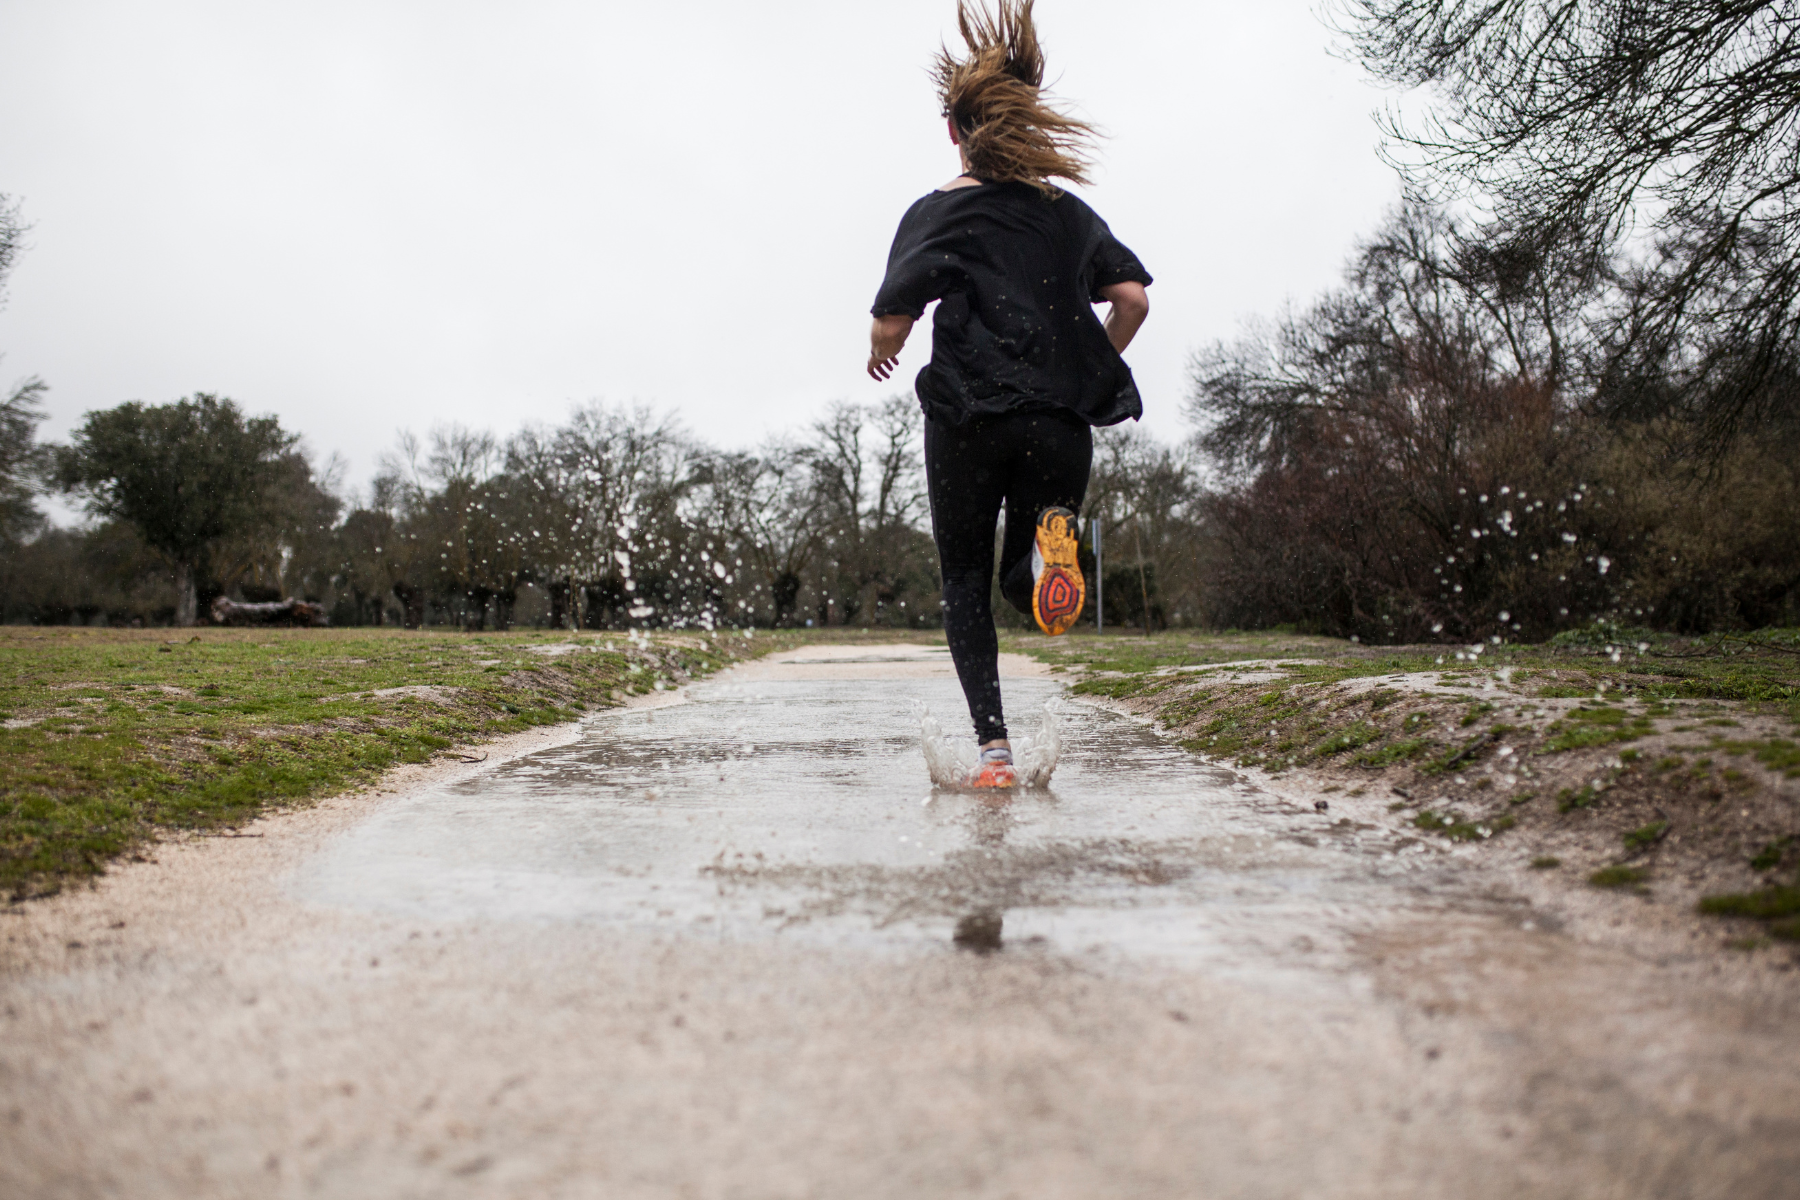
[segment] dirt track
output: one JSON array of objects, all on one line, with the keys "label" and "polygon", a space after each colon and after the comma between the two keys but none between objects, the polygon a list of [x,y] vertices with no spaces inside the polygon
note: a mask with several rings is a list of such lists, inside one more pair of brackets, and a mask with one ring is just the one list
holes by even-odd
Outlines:
[{"label": "dirt track", "polygon": [[[1256,1196],[1791,1196],[1800,1171],[1800,1016],[1793,975],[1719,966],[1651,938],[1633,950],[1583,935],[1585,914],[1547,909],[1457,853],[1263,793],[1162,743],[1140,725],[1097,709],[1065,709],[1066,760],[1050,793],[989,803],[946,793],[927,805],[910,698],[954,715],[956,690],[940,651],[809,647],[693,687],[691,703],[513,743],[486,764],[396,778],[386,790],[259,822],[242,837],[175,844],[85,890],[0,916],[0,1195],[123,1196]],[[1027,663],[1009,662],[1013,720],[1056,690]]]}]

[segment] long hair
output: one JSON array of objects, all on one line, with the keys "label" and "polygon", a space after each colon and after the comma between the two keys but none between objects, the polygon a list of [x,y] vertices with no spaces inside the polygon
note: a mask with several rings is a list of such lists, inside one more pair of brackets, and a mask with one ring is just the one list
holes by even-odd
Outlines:
[{"label": "long hair", "polygon": [[985,180],[1028,182],[1051,194],[1057,191],[1047,181],[1058,177],[1077,183],[1088,183],[1089,145],[1096,132],[1088,123],[1064,114],[1047,104],[1042,89],[1044,60],[1032,19],[1033,0],[998,0],[998,13],[990,15],[983,0],[958,0],[958,25],[968,53],[960,59],[942,46],[932,66],[945,117],[952,119],[973,174]]}]

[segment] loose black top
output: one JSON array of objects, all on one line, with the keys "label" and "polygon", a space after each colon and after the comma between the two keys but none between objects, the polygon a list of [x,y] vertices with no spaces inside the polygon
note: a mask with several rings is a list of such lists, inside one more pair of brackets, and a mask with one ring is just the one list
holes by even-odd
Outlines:
[{"label": "loose black top", "polygon": [[1089,206],[1066,191],[1052,198],[1027,183],[987,183],[928,194],[913,204],[900,223],[872,314],[920,317],[931,300],[940,300],[934,319],[932,359],[916,378],[915,389],[927,417],[959,425],[973,415],[1065,409],[1096,426],[1110,425],[1142,415],[1142,404],[1129,369],[1114,349],[1091,305],[1102,301],[1098,289],[1121,282],[1152,283],[1152,277]]}]

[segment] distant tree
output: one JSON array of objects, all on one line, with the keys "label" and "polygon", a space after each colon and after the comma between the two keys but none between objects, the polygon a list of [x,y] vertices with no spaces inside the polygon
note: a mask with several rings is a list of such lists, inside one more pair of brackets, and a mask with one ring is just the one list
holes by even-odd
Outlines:
[{"label": "distant tree", "polygon": [[807,467],[801,452],[787,442],[775,440],[756,453],[724,453],[714,456],[709,473],[712,518],[752,580],[743,606],[752,611],[766,594],[770,624],[780,627],[792,623],[806,572],[817,550],[819,497],[809,483]]},{"label": "distant tree", "polygon": [[[38,404],[48,387],[41,381],[32,377],[18,384],[0,403],[0,550],[15,546],[41,528],[42,519],[33,502],[39,486],[45,456],[34,440],[35,428],[44,415]],[[0,305],[4,302],[5,284],[19,252],[26,227],[20,222],[17,204],[0,193]]]},{"label": "distant tree", "polygon": [[37,532],[44,521],[33,503],[40,485],[45,458],[43,450],[34,440],[35,429],[43,414],[37,402],[48,388],[34,377],[18,385],[0,403],[0,549],[17,545]]},{"label": "distant tree", "polygon": [[23,237],[28,228],[20,220],[18,203],[5,194],[0,194],[0,302],[4,301],[4,285],[15,263],[17,255],[23,246]]},{"label": "distant tree", "polygon": [[929,541],[918,527],[928,508],[922,463],[922,416],[913,397],[898,395],[874,405],[834,404],[823,419],[814,423],[799,454],[811,473],[824,552],[817,561],[821,574],[820,618],[825,622],[851,620],[867,626],[891,616],[880,611],[901,602],[909,575],[919,575],[920,551]]},{"label": "distant tree", "polygon": [[1425,209],[1400,210],[1351,262],[1344,285],[1305,310],[1194,355],[1187,409],[1217,488],[1207,521],[1217,552],[1208,572],[1209,608],[1221,623],[1250,627],[1286,621],[1365,640],[1553,633],[1571,611],[1579,620],[1622,603],[1618,575],[1593,565],[1599,540],[1623,563],[1631,542],[1610,525],[1618,507],[1580,479],[1586,449],[1572,396],[1558,390],[1556,368],[1574,314],[1539,304],[1540,286],[1506,286],[1458,267],[1463,246],[1453,226]]},{"label": "distant tree", "polygon": [[679,507],[694,485],[704,452],[679,424],[644,407],[629,409],[594,403],[576,410],[551,441],[560,476],[566,483],[564,506],[556,512],[570,522],[559,538],[563,572],[582,589],[584,621],[592,627],[620,623],[660,623],[671,618],[669,585],[685,539]]},{"label": "distant tree", "polygon": [[1659,0],[1347,0],[1345,28],[1354,51],[1378,78],[1430,92],[1430,115],[1422,122],[1389,121],[1390,151],[1415,186],[1431,192],[1466,195],[1492,215],[1482,231],[1496,261],[1527,272],[1554,258],[1601,261],[1635,233],[1652,232],[1655,252],[1629,274],[1597,398],[1609,411],[1641,416],[1656,406],[1690,418],[1704,446],[1722,448],[1742,424],[1800,408],[1800,227],[1800,0]]},{"label": "distant tree", "polygon": [[176,570],[179,597],[175,623],[190,626],[197,616],[197,575],[207,553],[222,542],[279,524],[282,495],[289,489],[296,435],[286,433],[274,417],[246,418],[233,400],[202,393],[172,404],[150,405],[134,402],[89,414],[67,445],[56,452],[55,478],[64,491],[86,495],[88,510],[98,516],[125,521],[137,529],[145,544],[165,557]]},{"label": "distant tree", "polygon": [[[1098,522],[1104,546],[1105,618],[1110,626],[1148,623],[1151,628],[1197,617],[1204,607],[1203,581],[1209,573],[1197,518],[1204,492],[1199,486],[1192,447],[1166,445],[1139,426],[1123,425],[1096,431],[1094,464],[1082,513],[1089,523],[1087,548],[1091,551],[1092,525]],[[1099,598],[1097,588],[1089,587],[1089,611]]]},{"label": "distant tree", "polygon": [[331,490],[343,466],[334,455],[318,472],[300,450],[290,450],[271,464],[271,477],[265,493],[270,518],[214,545],[202,565],[200,598],[202,609],[213,595],[239,590],[246,600],[297,597],[316,602],[323,599],[335,570],[334,530],[343,505]]}]

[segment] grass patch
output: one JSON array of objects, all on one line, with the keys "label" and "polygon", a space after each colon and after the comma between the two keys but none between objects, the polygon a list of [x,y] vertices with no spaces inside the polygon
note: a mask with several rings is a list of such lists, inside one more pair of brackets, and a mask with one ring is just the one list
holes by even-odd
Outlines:
[{"label": "grass patch", "polygon": [[1654,732],[1654,724],[1646,717],[1632,717],[1618,707],[1602,706],[1577,708],[1551,726],[1548,732],[1552,735],[1539,752],[1552,753],[1634,740]]},{"label": "grass patch", "polygon": [[1765,872],[1773,869],[1781,864],[1789,847],[1795,840],[1791,835],[1771,841],[1759,850],[1749,861],[1750,866],[1754,871]]},{"label": "grass patch", "polygon": [[1434,749],[1435,744],[1426,738],[1409,738],[1375,748],[1362,750],[1351,759],[1359,766],[1377,768],[1426,756]]},{"label": "grass patch", "polygon": [[1635,853],[1649,848],[1661,841],[1668,831],[1670,823],[1664,820],[1650,823],[1624,833],[1622,837],[1626,850]]},{"label": "grass patch", "polygon": [[1447,755],[1420,768],[1427,774],[1438,774],[1450,772],[1477,761],[1496,743],[1498,733],[1505,732],[1502,727],[1477,736]]},{"label": "grass patch", "polygon": [[1492,703],[1480,702],[1472,705],[1459,720],[1459,726],[1465,728],[1474,724],[1483,716],[1495,711],[1495,707]]},{"label": "grass patch", "polygon": [[1593,886],[1610,889],[1641,886],[1649,879],[1649,873],[1646,869],[1617,865],[1602,868],[1591,874],[1588,881]]},{"label": "grass patch", "polygon": [[[639,646],[622,636],[524,631],[469,635],[444,631],[203,629],[171,641],[171,631],[15,628],[0,630],[0,707],[37,724],[0,731],[0,892],[16,899],[53,892],[69,879],[90,875],[160,830],[240,825],[273,804],[305,800],[371,780],[396,763],[424,761],[456,744],[571,720],[589,708],[610,706],[633,678],[645,691],[793,641],[774,638],[667,636]],[[576,642],[582,649],[550,658],[532,653],[532,646]]]},{"label": "grass patch", "polygon": [[1532,869],[1541,870],[1555,869],[1562,865],[1562,860],[1554,856],[1539,856],[1533,858],[1529,864]]},{"label": "grass patch", "polygon": [[1783,772],[1787,778],[1800,777],[1800,744],[1782,737],[1761,740],[1719,740],[1714,742],[1713,748],[1728,755],[1737,756],[1753,756],[1757,762],[1770,769]]},{"label": "grass patch", "polygon": [[1471,822],[1459,820],[1452,816],[1438,814],[1428,810],[1417,815],[1412,822],[1419,829],[1440,833],[1451,840],[1462,841],[1474,841],[1483,840],[1513,827],[1517,823],[1511,815],[1502,816],[1492,821]]},{"label": "grass patch", "polygon": [[1715,895],[1703,898],[1696,905],[1701,914],[1747,918],[1765,921],[1767,932],[1772,936],[1783,940],[1800,941],[1800,886],[1788,885],[1767,888],[1757,892]]},{"label": "grass patch", "polygon": [[1788,885],[1767,888],[1757,892],[1714,895],[1702,898],[1696,907],[1701,914],[1770,920],[1800,916],[1800,886]]},{"label": "grass patch", "polygon": [[1319,745],[1317,753],[1322,756],[1329,756],[1360,748],[1382,736],[1380,730],[1369,723],[1360,721],[1332,735]]},{"label": "grass patch", "polygon": [[1566,787],[1559,790],[1557,796],[1559,813],[1565,813],[1590,807],[1598,796],[1596,788],[1591,784],[1584,784],[1578,789]]}]

